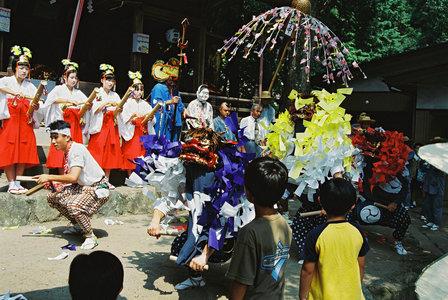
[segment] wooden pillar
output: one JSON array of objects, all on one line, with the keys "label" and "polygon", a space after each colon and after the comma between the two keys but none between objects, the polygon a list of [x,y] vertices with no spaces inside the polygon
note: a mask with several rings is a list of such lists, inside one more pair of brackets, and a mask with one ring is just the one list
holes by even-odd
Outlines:
[{"label": "wooden pillar", "polygon": [[410,107],[411,119],[412,125],[411,123],[412,129],[411,138],[415,143],[417,134],[416,132],[417,116],[417,100],[418,95],[417,90],[416,88],[410,95]]},{"label": "wooden pillar", "polygon": [[206,39],[207,33],[205,25],[201,25],[199,33],[199,44],[198,59],[197,66],[198,74],[197,78],[198,82],[197,81],[198,86],[204,82],[205,71],[206,57]]},{"label": "wooden pillar", "polygon": [[[3,57],[4,53],[4,37],[5,33],[3,32],[1,32],[0,35],[0,71],[3,71],[5,66],[7,66],[8,62],[4,63]],[[0,0],[0,7],[5,7],[5,0]],[[8,61],[7,59],[6,61]]]},{"label": "wooden pillar", "polygon": [[[138,6],[134,8],[132,33],[143,33],[144,15],[142,6]],[[141,70],[142,64],[142,54],[140,53],[132,53],[131,51],[130,65],[130,69],[133,70]]]}]

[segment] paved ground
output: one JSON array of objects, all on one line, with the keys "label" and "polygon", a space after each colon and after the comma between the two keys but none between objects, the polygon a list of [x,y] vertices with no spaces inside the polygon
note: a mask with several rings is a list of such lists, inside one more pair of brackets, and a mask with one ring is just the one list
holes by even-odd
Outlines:
[{"label": "paved ground", "polygon": [[[226,265],[214,265],[205,275],[207,283],[206,288],[177,293],[174,289],[174,285],[186,277],[187,272],[167,260],[172,237],[166,237],[156,240],[146,235],[146,228],[149,222],[149,216],[136,215],[134,216],[123,216],[119,218],[125,225],[106,226],[102,217],[94,220],[95,233],[99,236],[100,245],[96,249],[109,251],[120,257],[125,269],[125,281],[121,299],[227,299],[228,282],[225,278]],[[71,252],[67,259],[60,261],[49,261],[47,257],[56,257],[60,252],[60,247],[70,242],[81,243],[80,239],[62,235],[66,221],[59,221],[29,226],[0,230],[0,294],[10,290],[15,293],[23,293],[30,299],[69,299],[67,283],[69,265],[73,258],[82,251]],[[365,282],[367,299],[412,299],[413,284],[423,267],[448,251],[448,232],[447,227],[437,233],[420,229],[421,223],[416,220],[417,215],[413,213],[414,223],[411,227],[409,237],[405,242],[411,253],[405,257],[400,257],[393,252],[390,237],[390,230],[377,227],[366,227],[372,249],[367,258],[367,266]],[[297,299],[299,280],[297,260],[293,252],[287,270],[287,283],[285,299]],[[38,225],[43,225],[52,230],[52,234],[45,236],[33,236],[28,234]]]}]

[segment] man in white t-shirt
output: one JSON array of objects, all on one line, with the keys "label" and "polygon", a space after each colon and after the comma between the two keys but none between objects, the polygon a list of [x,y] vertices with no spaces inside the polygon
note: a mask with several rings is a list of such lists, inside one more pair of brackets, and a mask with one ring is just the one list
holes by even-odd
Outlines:
[{"label": "man in white t-shirt", "polygon": [[55,175],[43,174],[34,177],[39,184],[45,184],[46,188],[51,189],[47,199],[50,206],[57,209],[64,216],[71,221],[74,226],[67,229],[62,233],[69,234],[83,233],[85,240],[80,249],[88,250],[92,249],[98,245],[97,239],[93,232],[91,225],[91,217],[103,204],[107,202],[110,193],[104,171],[102,169],[84,145],[71,141],[70,125],[64,121],[59,120],[50,124],[50,132],[51,142],[57,150],[62,150],[64,153],[64,175]]}]

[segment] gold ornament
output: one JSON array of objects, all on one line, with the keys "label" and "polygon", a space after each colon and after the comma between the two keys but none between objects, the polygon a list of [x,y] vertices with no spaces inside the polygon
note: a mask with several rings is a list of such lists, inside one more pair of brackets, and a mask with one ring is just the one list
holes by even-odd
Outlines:
[{"label": "gold ornament", "polygon": [[306,14],[310,14],[311,10],[311,4],[310,0],[292,0],[291,7],[295,8],[300,11]]}]

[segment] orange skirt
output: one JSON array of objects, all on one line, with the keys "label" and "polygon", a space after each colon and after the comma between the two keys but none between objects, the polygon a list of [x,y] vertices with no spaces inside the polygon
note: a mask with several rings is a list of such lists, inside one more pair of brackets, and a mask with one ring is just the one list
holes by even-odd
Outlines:
[{"label": "orange skirt", "polygon": [[22,98],[10,99],[7,99],[10,118],[2,121],[3,123],[0,129],[0,169],[14,164],[24,164],[28,167],[40,164],[39,163],[36,141],[33,125],[28,123],[29,119],[27,113],[29,106],[29,100]]},{"label": "orange skirt", "polygon": [[91,135],[89,140],[88,149],[92,155],[98,163],[103,169],[121,169],[123,162],[123,158],[120,145],[120,140],[117,126],[115,126],[114,120],[113,111],[108,111],[104,114],[102,127],[100,132],[95,134]]},{"label": "orange skirt", "polygon": [[[82,129],[80,123],[80,118],[79,113],[80,109],[74,108],[68,108],[64,110],[63,116],[65,121],[70,124],[70,128],[71,136],[72,140],[78,143],[83,143]],[[55,148],[53,144],[50,145],[48,156],[46,163],[46,168],[63,168],[64,152]]]},{"label": "orange skirt", "polygon": [[135,125],[134,134],[131,140],[127,141],[123,140],[122,151],[124,160],[122,169],[127,170],[134,170],[136,166],[132,161],[136,158],[145,154],[145,150],[139,138],[144,134],[141,124],[142,118],[138,118],[134,121]]}]

